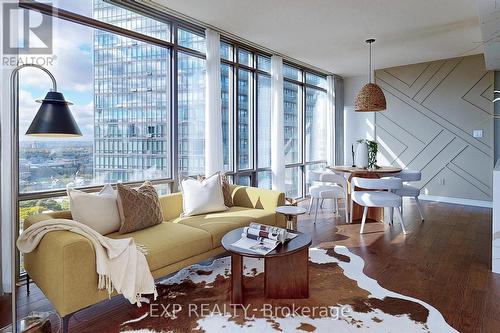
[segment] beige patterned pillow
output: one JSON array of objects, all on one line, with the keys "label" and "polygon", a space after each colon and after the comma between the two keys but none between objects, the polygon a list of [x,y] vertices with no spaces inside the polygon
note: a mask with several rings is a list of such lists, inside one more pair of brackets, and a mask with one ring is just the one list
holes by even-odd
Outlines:
[{"label": "beige patterned pillow", "polygon": [[226,174],[221,174],[221,182],[224,199],[224,203],[227,207],[231,207],[234,206],[229,180]]},{"label": "beige patterned pillow", "polygon": [[[229,180],[227,175],[221,173],[220,175],[221,179],[221,183],[224,200],[224,203],[226,207],[232,207],[234,206],[233,199],[231,195],[231,192]],[[206,177],[202,175],[198,175],[197,178],[198,181],[202,182]]]},{"label": "beige patterned pillow", "polygon": [[151,183],[146,181],[143,185],[136,189],[130,187],[122,184],[117,184],[117,200],[121,223],[119,233],[123,234],[139,230],[156,225],[163,222],[163,217],[158,195]]}]

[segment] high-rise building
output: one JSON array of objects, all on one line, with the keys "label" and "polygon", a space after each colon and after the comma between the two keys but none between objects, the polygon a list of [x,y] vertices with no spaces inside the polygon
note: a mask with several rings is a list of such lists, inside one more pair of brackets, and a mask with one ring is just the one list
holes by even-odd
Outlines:
[{"label": "high-rise building", "polygon": [[[94,90],[95,96],[94,111],[94,178],[97,183],[148,179],[169,177],[171,170],[170,159],[171,153],[170,118],[170,50],[124,37],[106,31],[94,30]],[[205,149],[205,59],[179,50],[177,58],[177,109],[178,119],[177,136],[179,173],[193,175],[204,173]],[[237,73],[236,106],[237,126],[235,132],[236,170],[253,169],[252,133],[253,91],[254,73],[240,68]],[[302,109],[302,87],[295,83],[284,82],[284,131],[286,164],[302,163],[302,124],[311,114],[306,112],[305,119],[301,119]],[[170,25],[121,8],[101,0],[93,0],[93,14],[96,19],[165,40],[170,40]],[[222,64],[221,69],[221,98],[223,153],[224,170],[231,170],[232,97],[232,71],[229,65]],[[180,27],[177,32],[177,43],[183,47],[201,52],[205,51],[205,39]],[[287,186],[287,193],[294,197],[301,194],[295,185],[301,183],[298,179],[301,175],[299,167],[288,169],[291,186]],[[314,108],[316,98],[306,90],[305,108]],[[270,172],[259,174],[259,184],[270,186]],[[260,79],[258,89],[270,89],[270,79]],[[289,77],[301,71],[289,66],[283,67]],[[270,159],[269,153],[259,156],[260,160]],[[256,106],[270,108],[270,103],[260,103]],[[270,138],[259,138],[259,142],[269,143]],[[270,92],[262,94],[270,99]],[[226,50],[229,46],[224,44],[222,51]]]},{"label": "high-rise building", "polygon": [[[168,129],[169,117],[168,89],[169,75],[169,50],[100,30],[94,30],[94,92],[95,96],[94,107],[94,166],[95,180],[100,183],[105,182],[128,181],[165,177],[170,174],[169,157],[170,153]],[[160,38],[168,38],[169,26],[163,23],[120,8],[100,0],[93,0],[93,14],[96,19],[115,25],[130,28],[142,33]]]}]

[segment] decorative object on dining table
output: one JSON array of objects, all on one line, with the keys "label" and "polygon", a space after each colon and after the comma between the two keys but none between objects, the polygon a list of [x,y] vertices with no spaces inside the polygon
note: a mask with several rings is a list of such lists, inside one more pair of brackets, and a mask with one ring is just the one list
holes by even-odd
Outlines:
[{"label": "decorative object on dining table", "polygon": [[355,164],[355,157],[354,144],[352,144],[351,147],[352,163],[351,167],[352,166],[353,167],[357,166]]},{"label": "decorative object on dining table", "polygon": [[368,169],[373,170],[379,169],[380,168],[377,164],[377,163],[378,143],[376,141],[372,140],[367,140],[368,150]]},{"label": "decorative object on dining table", "polygon": [[[378,142],[372,140],[361,139],[357,141],[358,145],[356,152],[356,167],[365,168],[369,170],[375,170],[381,168],[377,164]],[[366,161],[364,160],[366,155]],[[365,151],[365,146],[366,148],[366,154]],[[359,148],[359,153],[357,152]]]},{"label": "decorative object on dining table", "polygon": [[362,168],[367,168],[368,166],[368,145],[366,141],[367,140],[361,139],[357,141],[355,156],[354,163],[355,167]]}]

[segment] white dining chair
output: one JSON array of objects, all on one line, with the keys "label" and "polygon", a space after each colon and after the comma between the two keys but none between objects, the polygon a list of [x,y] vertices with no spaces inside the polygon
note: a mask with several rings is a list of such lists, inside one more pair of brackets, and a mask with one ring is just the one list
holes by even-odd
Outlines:
[{"label": "white dining chair", "polygon": [[345,201],[345,219],[347,224],[349,220],[348,198],[347,194],[348,189],[346,179],[342,176],[329,171],[321,172],[315,171],[311,171],[308,175],[310,181],[316,184],[309,187],[310,200],[308,214],[311,214],[312,207],[315,203],[315,210],[314,223],[316,223],[318,210],[321,207],[324,200],[329,199],[333,200],[334,212],[337,215],[339,211],[338,206],[338,199],[342,197]]},{"label": "white dining chair", "polygon": [[[394,192],[402,197],[407,197],[415,199],[417,209],[421,218],[422,223],[424,221],[424,217],[421,205],[419,199],[420,192],[420,188],[410,185],[409,182],[416,181],[421,181],[421,172],[413,170],[405,169],[398,173],[391,176],[402,179],[403,184],[402,188],[394,191]],[[392,222],[393,216],[392,209],[390,215]],[[401,205],[401,212],[403,215],[403,208]]]},{"label": "white dining chair", "polygon": [[398,215],[400,220],[403,233],[407,234],[404,224],[403,218],[400,209],[402,205],[402,197],[393,192],[402,188],[402,179],[390,177],[378,179],[353,177],[351,183],[353,186],[351,192],[351,219],[352,217],[352,213],[353,201],[364,207],[363,212],[360,234],[363,234],[369,206],[370,207],[396,208],[396,215]]}]

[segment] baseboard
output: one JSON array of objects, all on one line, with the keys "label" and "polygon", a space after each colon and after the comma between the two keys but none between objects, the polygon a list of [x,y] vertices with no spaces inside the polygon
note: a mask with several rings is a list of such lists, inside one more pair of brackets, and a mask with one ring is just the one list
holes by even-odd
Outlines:
[{"label": "baseboard", "polygon": [[482,207],[488,208],[492,208],[492,201],[475,200],[471,199],[458,198],[438,196],[429,195],[425,195],[421,194],[418,199],[429,201],[441,202],[448,203],[464,205]]}]

